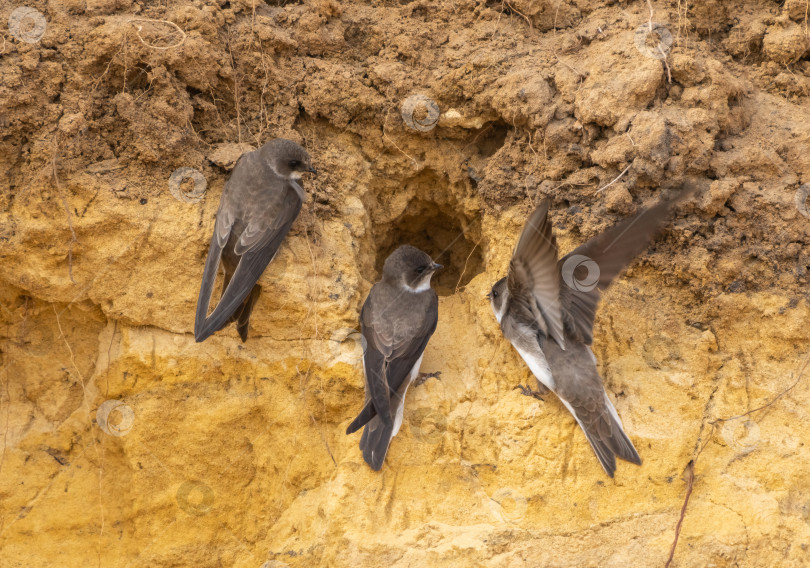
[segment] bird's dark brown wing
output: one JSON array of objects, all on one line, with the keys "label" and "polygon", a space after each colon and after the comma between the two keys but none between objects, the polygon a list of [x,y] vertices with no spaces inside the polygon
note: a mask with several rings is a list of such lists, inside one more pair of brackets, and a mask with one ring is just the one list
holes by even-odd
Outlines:
[{"label": "bird's dark brown wing", "polygon": [[227,219],[228,212],[224,210],[225,222],[220,222],[219,215],[203,273],[195,320],[195,336],[197,343],[204,340],[227,323],[251,291],[265,269],[275,255],[300,211],[302,203],[298,195],[293,189],[286,188],[279,206],[272,210],[274,217],[257,232],[255,228],[260,225],[248,221],[243,233],[236,245],[235,250],[241,257],[234,273],[219,302],[211,314],[206,317],[221,256],[234,226],[234,221]]},{"label": "bird's dark brown wing", "polygon": [[[696,190],[695,185],[688,184],[672,198],[666,199],[630,218],[623,220],[574,250],[557,262],[558,271],[562,276],[563,283],[560,289],[560,299],[565,320],[566,333],[589,345],[592,343],[592,331],[595,314],[602,293],[616,277],[637,255],[644,251],[666,220],[673,205]],[[574,266],[580,258],[576,257],[584,257],[595,262],[599,272],[594,288],[578,286],[570,280],[575,277]]]},{"label": "bird's dark brown wing", "polygon": [[[398,317],[391,308],[387,318],[375,318],[370,305],[374,292],[373,288],[362,309],[360,318],[364,345],[364,365],[366,385],[366,402],[361,412],[347,428],[347,435],[366,425],[360,444],[365,459],[373,469],[379,470],[382,466],[393,432],[397,401],[392,400],[404,392],[404,384],[413,368],[422,355],[430,338],[436,329],[438,318],[438,300],[433,290],[423,293],[431,295],[428,308],[420,322],[406,337],[397,338],[394,332],[396,325],[390,325]],[[383,302],[392,300],[374,298]]]},{"label": "bird's dark brown wing", "polygon": [[527,221],[511,259],[507,279],[510,301],[521,304],[521,311],[533,313],[543,331],[555,339],[564,348],[563,319],[559,298],[560,274],[556,268],[557,258],[557,245],[548,216],[549,201],[545,198]]}]

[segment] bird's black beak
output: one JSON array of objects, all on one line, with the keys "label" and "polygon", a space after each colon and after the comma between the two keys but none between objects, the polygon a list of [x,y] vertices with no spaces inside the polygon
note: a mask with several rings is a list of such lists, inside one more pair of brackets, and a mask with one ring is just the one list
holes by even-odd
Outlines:
[{"label": "bird's black beak", "polygon": [[310,166],[306,171],[313,174],[315,178],[316,176],[317,178],[318,173],[316,169],[314,167]]},{"label": "bird's black beak", "polygon": [[434,271],[438,270],[444,267],[443,266],[443,265],[437,263],[433,263],[432,267],[431,265],[431,270]]}]

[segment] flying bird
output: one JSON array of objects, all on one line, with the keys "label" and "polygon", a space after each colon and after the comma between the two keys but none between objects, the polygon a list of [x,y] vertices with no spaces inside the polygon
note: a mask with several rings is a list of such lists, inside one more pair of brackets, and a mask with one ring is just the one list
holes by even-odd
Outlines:
[{"label": "flying bird", "polygon": [[623,429],[621,421],[606,392],[596,366],[596,359],[591,349],[595,313],[601,294],[633,258],[644,251],[665,220],[673,203],[689,193],[690,189],[618,223],[558,260],[556,240],[548,217],[549,201],[545,199],[528,219],[511,259],[507,276],[495,283],[488,295],[493,311],[505,337],[510,341],[537,379],[540,391],[555,393],[579,424],[606,473],[612,478],[616,468],[616,456],[637,465],[642,464],[639,455]]},{"label": "flying bird", "polygon": [[[258,149],[240,156],[223,190],[203,274],[196,312],[194,331],[196,341],[200,342],[233,321],[237,322],[237,330],[242,341],[246,341],[250,316],[261,291],[257,281],[278,250],[307,197],[299,182],[303,172],[317,173],[306,150],[295,142],[284,139],[274,139]],[[220,260],[223,264],[225,275],[222,296],[211,314],[207,315]]]},{"label": "flying bird", "polygon": [[359,445],[365,460],[374,470],[380,470],[392,439],[399,431],[403,418],[405,395],[410,384],[417,378],[426,345],[436,329],[438,318],[438,298],[430,283],[432,275],[443,266],[434,262],[429,255],[411,245],[404,245],[395,250],[385,261],[382,279],[372,287],[360,313],[366,393],[365,405],[357,417],[348,427],[346,433],[350,434],[365,426]]}]

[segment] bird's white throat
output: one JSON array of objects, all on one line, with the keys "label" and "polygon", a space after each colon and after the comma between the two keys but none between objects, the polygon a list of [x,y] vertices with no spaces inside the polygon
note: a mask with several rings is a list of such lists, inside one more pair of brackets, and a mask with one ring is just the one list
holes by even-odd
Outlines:
[{"label": "bird's white throat", "polygon": [[507,303],[503,302],[500,309],[496,309],[494,305],[493,306],[493,310],[495,314],[497,322],[500,324],[505,313],[506,309],[506,304]]},{"label": "bird's white throat", "polygon": [[413,287],[404,282],[403,284],[404,290],[413,293],[419,293],[427,291],[430,289],[430,280],[432,276],[431,274],[418,285],[419,286]]},{"label": "bird's white throat", "polygon": [[[492,308],[494,313],[496,317],[497,322],[500,324],[505,314],[507,307],[508,302],[506,297],[502,297],[500,308],[496,308],[495,303],[491,301]],[[503,294],[507,294],[504,291]]]},{"label": "bird's white throat", "polygon": [[[302,176],[302,172],[298,171],[292,171],[287,177],[288,179],[297,180],[295,181],[301,180]],[[271,161],[268,161],[267,164],[274,173],[276,175],[282,178],[286,176],[282,176]]]}]

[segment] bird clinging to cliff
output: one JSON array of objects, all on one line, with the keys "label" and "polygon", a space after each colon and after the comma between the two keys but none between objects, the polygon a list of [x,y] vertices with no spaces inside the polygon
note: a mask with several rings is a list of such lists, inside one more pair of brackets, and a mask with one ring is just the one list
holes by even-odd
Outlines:
[{"label": "bird clinging to cliff", "polygon": [[[266,267],[273,259],[307,197],[299,182],[302,172],[316,173],[306,150],[295,142],[284,139],[274,139],[258,149],[240,156],[223,190],[201,284],[196,313],[194,330],[196,341],[200,342],[233,321],[237,321],[237,330],[243,342],[247,339],[250,314],[260,294],[260,288],[256,283]],[[206,317],[220,261],[224,264],[225,274],[222,296],[212,313]]]},{"label": "bird clinging to cliff", "polygon": [[363,359],[366,387],[366,402],[360,413],[348,427],[346,433],[351,434],[365,425],[360,444],[365,461],[375,470],[381,469],[391,440],[399,431],[403,418],[405,396],[409,386],[417,378],[425,348],[437,325],[438,317],[438,298],[430,283],[433,273],[443,266],[434,263],[429,255],[409,244],[394,251],[385,261],[382,280],[373,286],[362,308],[360,316],[364,355]]},{"label": "bird clinging to cliff", "polygon": [[612,478],[616,468],[616,456],[640,466],[641,458],[625,433],[618,415],[604,388],[596,367],[596,359],[590,347],[595,313],[601,294],[630,261],[645,249],[662,224],[674,202],[691,192],[692,188],[679,193],[675,199],[665,200],[615,225],[558,260],[556,242],[548,216],[549,201],[545,199],[528,219],[512,257],[507,276],[496,283],[487,296],[504,335],[513,345],[536,377],[540,390],[552,390],[572,414],[582,429],[606,473]]}]

